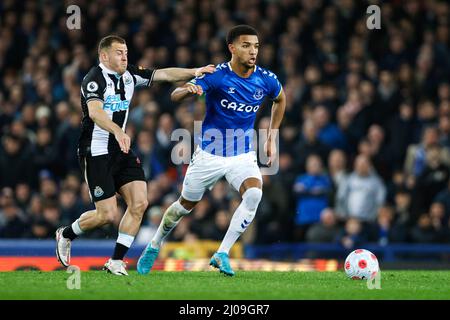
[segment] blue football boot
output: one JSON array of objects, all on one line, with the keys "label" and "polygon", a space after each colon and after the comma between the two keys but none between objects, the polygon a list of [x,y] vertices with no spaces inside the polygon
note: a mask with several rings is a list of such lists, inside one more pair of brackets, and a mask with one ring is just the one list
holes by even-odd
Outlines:
[{"label": "blue football boot", "polygon": [[153,249],[149,243],[141,255],[138,261],[137,266],[137,270],[139,274],[146,274],[150,272],[157,257],[159,252],[159,249]]},{"label": "blue football boot", "polygon": [[223,273],[228,276],[234,276],[235,274],[231,267],[228,254],[223,252],[216,252],[213,256],[210,261],[210,265],[216,268],[219,268],[220,272]]}]

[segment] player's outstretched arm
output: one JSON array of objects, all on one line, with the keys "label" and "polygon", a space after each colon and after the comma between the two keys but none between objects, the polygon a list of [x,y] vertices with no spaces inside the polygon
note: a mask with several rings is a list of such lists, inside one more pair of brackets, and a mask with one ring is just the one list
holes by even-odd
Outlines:
[{"label": "player's outstretched arm", "polygon": [[184,81],[192,79],[192,78],[201,76],[206,73],[212,73],[215,71],[215,67],[213,64],[198,68],[172,68],[156,69],[154,76],[153,81],[160,82],[169,82]]},{"label": "player's outstretched arm", "polygon": [[276,154],[276,145],[275,143],[277,134],[283,118],[284,116],[286,105],[286,97],[284,92],[282,88],[278,96],[273,102],[268,137],[264,147],[266,153],[269,159],[267,165],[271,165],[273,161]]},{"label": "player's outstretched arm", "polygon": [[198,95],[202,95],[203,94],[203,90],[201,86],[199,85],[195,85],[191,83],[187,83],[181,87],[177,87],[171,94],[171,100],[174,102],[179,102],[187,97],[189,97],[196,94]]},{"label": "player's outstretched arm", "polygon": [[99,100],[94,100],[87,103],[88,107],[89,116],[98,126],[114,135],[121,149],[124,153],[128,153],[130,147],[131,141],[130,137],[115,123],[109,118],[107,114],[103,109],[103,102]]}]

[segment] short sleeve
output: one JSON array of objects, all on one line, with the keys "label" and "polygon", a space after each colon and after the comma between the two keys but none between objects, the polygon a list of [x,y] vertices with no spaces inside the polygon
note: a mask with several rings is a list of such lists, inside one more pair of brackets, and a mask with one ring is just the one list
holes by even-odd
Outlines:
[{"label": "short sleeve", "polygon": [[279,95],[281,93],[282,87],[281,83],[280,83],[275,74],[269,71],[267,76],[268,88],[269,90],[268,95],[271,100],[275,100]]},{"label": "short sleeve", "polygon": [[203,90],[203,92],[207,93],[213,89],[215,88],[215,84],[216,72],[212,73],[213,74],[205,74],[199,77],[193,79],[188,83],[201,86]]},{"label": "short sleeve", "polygon": [[156,70],[154,69],[149,69],[139,66],[137,67],[133,65],[128,65],[128,70],[131,74],[134,80],[135,86],[136,87],[146,86],[150,86],[152,83],[154,75]]},{"label": "short sleeve", "polygon": [[85,99],[86,103],[92,100],[99,100],[103,102],[103,95],[105,91],[106,87],[106,82],[99,67],[94,68],[83,78],[81,86],[81,92]]}]

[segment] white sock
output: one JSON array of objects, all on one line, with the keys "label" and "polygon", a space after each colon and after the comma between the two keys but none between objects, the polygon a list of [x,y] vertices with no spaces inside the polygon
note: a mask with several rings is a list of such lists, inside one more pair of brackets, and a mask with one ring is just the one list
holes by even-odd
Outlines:
[{"label": "white sock", "polygon": [[183,207],[178,200],[168,207],[168,208],[165,212],[161,222],[156,233],[151,241],[151,247],[155,249],[159,248],[162,242],[167,236],[175,227],[178,224],[182,217],[190,213],[193,210],[188,210]]},{"label": "white sock", "polygon": [[116,242],[121,244],[129,248],[130,248],[133,242],[135,237],[124,233],[119,232],[118,237]]},{"label": "white sock", "polygon": [[242,196],[242,201],[234,213],[228,229],[226,234],[217,252],[223,252],[228,254],[231,248],[240,236],[243,233],[253,220],[256,213],[257,208],[262,196],[262,190],[258,188],[253,187],[248,189]]},{"label": "white sock", "polygon": [[84,233],[82,229],[80,228],[79,223],[79,219],[78,219],[74,221],[71,226],[73,231],[76,235],[80,235]]}]

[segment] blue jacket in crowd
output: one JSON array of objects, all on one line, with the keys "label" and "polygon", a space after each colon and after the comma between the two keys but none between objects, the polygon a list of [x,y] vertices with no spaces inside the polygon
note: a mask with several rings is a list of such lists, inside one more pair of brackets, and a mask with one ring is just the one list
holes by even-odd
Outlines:
[{"label": "blue jacket in crowd", "polygon": [[314,223],[320,221],[320,215],[322,210],[328,206],[328,199],[329,195],[332,190],[332,183],[330,179],[327,175],[316,175],[304,174],[297,178],[294,185],[294,191],[297,196],[297,206],[295,222],[298,225]]}]

